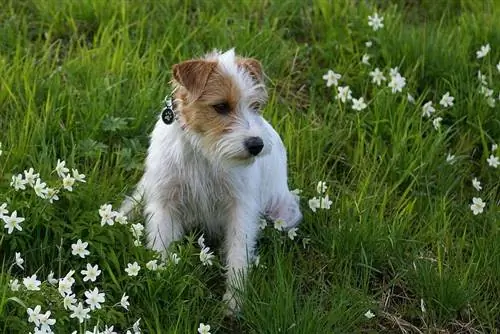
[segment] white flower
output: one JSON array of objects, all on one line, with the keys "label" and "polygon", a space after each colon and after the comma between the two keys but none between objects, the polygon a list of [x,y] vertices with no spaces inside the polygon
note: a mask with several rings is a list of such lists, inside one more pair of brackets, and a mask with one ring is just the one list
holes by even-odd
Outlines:
[{"label": "white flower", "polygon": [[158,268],[157,260],[155,259],[153,260],[151,260],[146,263],[146,267],[147,269],[152,271],[156,271]]},{"label": "white flower", "polygon": [[432,105],[432,101],[429,101],[425,103],[422,108],[423,110],[422,116],[430,117],[435,111],[435,109]]},{"label": "white flower", "polygon": [[349,87],[350,86],[339,86],[338,88],[337,86],[338,93],[336,97],[336,99],[342,101],[340,102],[346,103],[347,100],[351,100],[352,98],[352,92]]},{"label": "white flower", "polygon": [[83,308],[83,306],[82,302],[79,302],[77,306],[73,305],[69,306],[70,310],[74,313],[70,314],[70,318],[78,318],[79,322],[83,323],[85,319],[90,319],[90,315],[88,313],[90,312],[90,308]]},{"label": "white flower", "polygon": [[2,203],[0,206],[0,219],[1,219],[6,215],[8,214],[8,210],[6,209],[7,207],[7,203]]},{"label": "white flower", "polygon": [[398,73],[395,74],[397,75],[391,76],[391,80],[388,85],[391,89],[392,93],[401,92],[403,91],[401,90],[405,87],[406,83],[406,79],[403,77]]},{"label": "white flower", "polygon": [[314,197],[308,201],[308,204],[310,208],[313,212],[316,212],[317,209],[320,208],[320,199]]},{"label": "white flower", "polygon": [[407,98],[409,103],[410,102],[411,104],[415,104],[416,102],[413,96],[409,93],[407,93]]},{"label": "white flower", "polygon": [[171,253],[169,257],[169,261],[175,264],[176,266],[179,263],[180,259],[180,257],[175,253]]},{"label": "white flower", "polygon": [[127,272],[128,276],[137,276],[141,268],[140,267],[137,262],[132,263],[134,264],[129,263],[127,264],[127,268],[124,270]]},{"label": "white flower", "polygon": [[138,223],[136,224],[132,224],[130,228],[131,231],[135,239],[138,239],[142,237],[144,229],[144,225],[140,224],[142,223]]},{"label": "white flower", "polygon": [[36,305],[34,309],[28,308],[27,309],[28,318],[28,322],[33,322],[37,327],[40,326],[40,317],[41,307],[40,305]]},{"label": "white flower", "polygon": [[366,65],[370,65],[369,61],[370,57],[370,55],[366,54],[365,53],[362,57],[362,61],[361,62]]},{"label": "white flower", "polygon": [[482,73],[479,69],[478,71],[478,75],[477,73],[478,80],[481,84],[483,87],[488,85],[487,79],[486,75],[482,74]]},{"label": "white flower", "polygon": [[108,327],[106,324],[105,329],[105,330],[99,334],[116,334],[118,333],[114,331],[114,326]]},{"label": "white flower", "polygon": [[489,166],[496,168],[500,165],[500,161],[498,157],[491,154],[487,160]]},{"label": "white flower", "polygon": [[455,163],[455,155],[450,155],[452,154],[448,153],[446,158],[446,162],[451,165]]},{"label": "white flower", "polygon": [[121,296],[120,305],[128,311],[128,306],[130,305],[128,301],[129,296],[128,296],[124,293],[122,297]]},{"label": "white flower", "polygon": [[58,194],[58,190],[53,188],[47,188],[46,200],[47,198],[51,204],[54,200],[55,201],[59,200]]},{"label": "white flower", "polygon": [[494,98],[490,96],[491,97],[487,97],[486,102],[490,108],[494,108],[496,104],[496,102]]},{"label": "white flower", "polygon": [[46,333],[48,332],[52,333],[50,326],[53,326],[56,322],[56,320],[50,318],[51,312],[52,311],[48,311],[44,314],[40,314],[39,317],[41,328],[42,331]]},{"label": "white flower", "polygon": [[137,239],[138,240],[134,240],[133,245],[137,247],[142,246],[142,242],[141,241]]},{"label": "white flower", "polygon": [[432,122],[435,129],[438,130],[441,126],[442,117],[437,117],[435,118],[434,118]]},{"label": "white flower", "polygon": [[446,92],[442,97],[439,103],[441,105],[446,108],[447,107],[451,106],[450,107],[454,105],[454,97],[452,96],[450,96],[449,92]]},{"label": "white flower", "polygon": [[366,43],[365,41],[365,45],[368,49],[369,48],[373,45],[373,42],[371,41],[367,41]]},{"label": "white flower", "polygon": [[78,170],[76,169],[72,169],[73,178],[77,181],[80,182],[85,183],[85,175],[83,174],[79,174]]},{"label": "white flower", "polygon": [[328,194],[326,195],[320,199],[320,208],[323,209],[329,210],[331,206],[332,202],[329,198]]},{"label": "white flower", "polygon": [[17,217],[17,210],[16,210],[12,212],[10,216],[4,215],[3,214],[2,218],[4,222],[4,226],[7,230],[7,233],[10,234],[12,233],[14,229],[16,229],[22,232],[22,228],[20,224],[21,223],[26,219],[22,217]]},{"label": "white flower", "polygon": [[331,70],[328,70],[328,71],[322,78],[327,81],[326,85],[328,86],[326,87],[331,87],[333,85],[337,86],[338,85],[338,81],[342,76],[339,74],[338,74]]},{"label": "white flower", "polygon": [[205,266],[209,265],[210,267],[213,263],[211,262],[214,257],[213,253],[211,252],[209,247],[206,247],[200,250],[199,256],[200,260],[204,266]]},{"label": "white flower", "polygon": [[72,249],[72,255],[77,255],[81,257],[81,258],[85,258],[86,256],[90,254],[90,252],[86,249],[88,245],[88,242],[82,242],[81,239],[78,239],[76,244],[73,244],[71,245]]},{"label": "white flower", "polygon": [[3,153],[2,148],[2,144],[0,141],[0,157]]},{"label": "white flower", "polygon": [[474,197],[472,201],[473,201],[473,204],[470,205],[470,209],[472,210],[474,215],[477,215],[483,212],[483,210],[486,204],[483,202],[481,198]]},{"label": "white flower", "polygon": [[37,278],[36,274],[34,274],[30,277],[24,278],[23,280],[23,284],[26,288],[27,290],[32,291],[39,291],[40,289],[41,281],[37,280]]},{"label": "white flower", "polygon": [[13,291],[18,291],[20,287],[20,285],[18,279],[11,279],[9,282],[9,286],[12,292]]},{"label": "white flower", "polygon": [[114,225],[114,218],[115,214],[110,204],[105,204],[101,205],[99,210],[99,214],[101,218],[101,226],[103,226],[107,224],[111,226],[112,225]]},{"label": "white flower", "polygon": [[328,188],[325,181],[319,181],[317,184],[316,190],[318,194],[322,194],[326,192]]},{"label": "white flower", "polygon": [[68,310],[72,306],[77,302],[77,300],[75,296],[75,294],[66,294],[63,299],[63,304],[64,308]]},{"label": "white flower", "polygon": [[369,310],[363,315],[368,319],[371,319],[376,316],[375,315],[371,310]]},{"label": "white flower", "polygon": [[288,230],[288,236],[292,241],[297,236],[297,232],[298,228],[293,227]]},{"label": "white flower", "polygon": [[490,49],[490,45],[488,44],[481,46],[480,50],[478,51],[476,51],[477,59],[483,58],[484,57],[489,53]]},{"label": "white flower", "polygon": [[259,227],[262,231],[263,230],[267,227],[267,220],[263,218],[262,217],[259,221]]},{"label": "white flower", "polygon": [[140,317],[133,325],[132,328],[134,332],[134,334],[139,334],[141,331],[140,326],[139,328],[140,324],[140,319],[141,321]]},{"label": "white flower", "polygon": [[477,191],[481,191],[482,189],[481,182],[475,177],[472,181],[473,186]]},{"label": "white flower", "polygon": [[296,196],[300,197],[300,195],[302,192],[302,190],[297,188],[296,189],[289,191]]},{"label": "white flower", "polygon": [[64,178],[69,171],[69,169],[65,167],[66,162],[63,160],[62,162],[59,158],[57,161],[57,164],[55,170],[58,175],[60,178]]},{"label": "white flower", "polygon": [[73,275],[75,271],[71,270],[65,277],[59,280],[58,289],[59,293],[64,297],[64,296],[72,294],[72,285],[74,284],[75,280],[72,276]]},{"label": "white flower", "polygon": [[[492,144],[491,149],[492,152],[496,151],[498,147],[498,145],[496,144]],[[1,215],[1,209],[0,211],[0,217]]]},{"label": "white flower", "polygon": [[374,83],[378,86],[380,86],[382,82],[382,81],[386,81],[386,79],[382,71],[380,71],[378,67],[372,71],[368,74],[372,77],[372,83]]},{"label": "white flower", "polygon": [[22,174],[17,174],[19,175],[13,175],[12,177],[12,181],[10,182],[10,186],[14,188],[17,191],[26,189],[26,185],[28,182],[24,179]]},{"label": "white flower", "polygon": [[361,111],[367,107],[367,105],[364,101],[364,99],[365,98],[361,97],[358,99],[353,98],[352,101],[352,106],[353,110]]},{"label": "white flower", "polygon": [[198,238],[197,242],[200,248],[204,248],[205,246],[205,239],[203,234]]},{"label": "white flower", "polygon": [[128,219],[126,215],[125,215],[121,212],[116,212],[114,220],[118,223],[122,225],[127,225],[128,223]]},{"label": "white flower", "polygon": [[15,262],[17,266],[24,270],[24,267],[22,265],[24,262],[23,258],[22,258],[20,253],[18,252],[16,252],[15,255]]},{"label": "white flower", "polygon": [[102,308],[100,304],[105,302],[105,294],[103,293],[99,293],[99,289],[96,287],[91,291],[85,291],[84,295],[88,298],[85,301],[89,306],[91,310],[98,309]]},{"label": "white flower", "polygon": [[280,219],[276,219],[275,221],[274,219],[274,228],[279,231],[281,231],[285,228],[286,224],[284,220]]},{"label": "white flower", "polygon": [[85,275],[83,281],[85,282],[89,280],[93,282],[95,282],[98,276],[100,275],[101,271],[100,269],[99,271],[98,265],[92,266],[91,264],[87,263],[86,268],[88,269],[80,271],[82,275]]},{"label": "white flower", "polygon": [[72,190],[73,192],[73,188],[72,188],[75,182],[75,179],[68,174],[69,175],[65,175],[63,179],[63,188],[71,192]]},{"label": "white flower", "polygon": [[373,28],[374,31],[376,31],[384,27],[383,21],[384,19],[383,17],[379,17],[377,13],[375,13],[371,16],[368,16],[368,25]]},{"label": "white flower", "polygon": [[426,313],[426,310],[424,301],[421,297],[420,304],[420,305],[422,313]]},{"label": "white flower", "polygon": [[395,68],[390,68],[389,73],[390,77],[392,78],[397,76],[398,74],[399,76],[399,68],[397,67],[393,67]]},{"label": "white flower", "polygon": [[37,178],[33,188],[35,191],[36,195],[44,199],[47,197],[47,186],[45,182],[42,182],[40,178]]},{"label": "white flower", "polygon": [[33,187],[34,186],[36,181],[39,177],[39,173],[34,173],[34,169],[30,167],[28,171],[24,170],[25,179],[27,182],[27,184]]},{"label": "white flower", "polygon": [[198,329],[198,333],[201,334],[211,334],[210,331],[211,328],[209,324],[205,325],[204,323],[200,323]]}]

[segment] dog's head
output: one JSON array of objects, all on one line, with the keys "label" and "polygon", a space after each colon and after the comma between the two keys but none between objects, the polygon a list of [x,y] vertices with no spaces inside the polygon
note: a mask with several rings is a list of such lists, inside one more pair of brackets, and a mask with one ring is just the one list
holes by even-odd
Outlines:
[{"label": "dog's head", "polygon": [[258,157],[269,153],[271,149],[270,135],[266,129],[261,113],[261,108],[267,100],[267,95],[264,83],[261,64],[255,59],[237,57],[232,49],[224,53],[214,52],[201,59],[189,60],[173,66],[173,78],[175,89],[175,100],[178,118],[191,141],[208,158],[215,161],[247,164],[253,162]]}]

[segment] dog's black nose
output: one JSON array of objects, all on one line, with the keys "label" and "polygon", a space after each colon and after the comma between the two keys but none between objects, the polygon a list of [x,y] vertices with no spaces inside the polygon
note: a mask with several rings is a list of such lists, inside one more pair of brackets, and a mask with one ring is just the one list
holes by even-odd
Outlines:
[{"label": "dog's black nose", "polygon": [[261,152],[264,146],[263,140],[259,137],[250,137],[245,140],[244,144],[246,148],[251,155],[256,156]]}]

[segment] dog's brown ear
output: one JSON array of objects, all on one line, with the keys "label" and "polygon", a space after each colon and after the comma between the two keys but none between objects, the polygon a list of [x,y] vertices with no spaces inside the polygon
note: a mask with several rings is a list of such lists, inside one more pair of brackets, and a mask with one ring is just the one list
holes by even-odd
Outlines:
[{"label": "dog's brown ear", "polygon": [[201,95],[211,73],[217,64],[218,63],[204,60],[188,60],[173,66],[172,70],[174,79],[180,84],[186,88],[194,100],[198,99]]},{"label": "dog's brown ear", "polygon": [[257,60],[252,58],[241,58],[237,60],[238,65],[242,67],[253,77],[258,81],[262,81],[263,79],[263,72],[261,63]]}]

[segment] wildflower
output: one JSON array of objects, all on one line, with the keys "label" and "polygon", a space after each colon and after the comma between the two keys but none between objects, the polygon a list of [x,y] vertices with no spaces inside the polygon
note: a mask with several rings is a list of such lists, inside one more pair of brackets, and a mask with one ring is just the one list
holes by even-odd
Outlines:
[{"label": "wildflower", "polygon": [[448,153],[446,158],[446,162],[450,164],[451,165],[455,163],[455,155],[450,155],[452,154]]},{"label": "wildflower", "polygon": [[128,223],[128,219],[126,215],[125,215],[121,212],[116,212],[115,214],[114,221],[122,225],[127,225]]},{"label": "wildflower", "polygon": [[406,79],[403,77],[398,73],[395,74],[397,75],[391,76],[391,80],[388,85],[388,87],[390,87],[392,91],[392,93],[401,92],[403,91],[401,90],[405,87],[406,83]]},{"label": "wildflower", "polygon": [[382,82],[382,81],[386,81],[386,79],[382,71],[380,71],[378,67],[372,71],[368,74],[372,77],[372,83],[374,83],[378,86],[380,86]]},{"label": "wildflower", "polygon": [[479,69],[478,72],[477,76],[480,83],[483,87],[488,85],[487,80],[487,79],[486,75],[482,74],[482,73]]},{"label": "wildflower", "polygon": [[371,319],[376,316],[375,315],[371,310],[369,310],[363,315],[368,319]]},{"label": "wildflower", "polygon": [[147,269],[152,271],[156,271],[158,268],[157,260],[155,259],[153,260],[152,260],[146,263],[146,267]]},{"label": "wildflower", "polygon": [[487,97],[486,101],[489,107],[494,108],[496,104],[496,102],[494,98],[490,96],[491,97]]},{"label": "wildflower", "polygon": [[351,100],[352,98],[352,92],[349,86],[339,86],[341,87],[337,87],[338,91],[336,98],[337,99],[344,103],[346,103],[347,100]]},{"label": "wildflower", "polygon": [[422,116],[430,117],[432,113],[436,112],[435,111],[435,109],[432,105],[432,101],[429,101],[425,103],[422,108],[423,110]]},{"label": "wildflower", "polygon": [[320,200],[318,198],[314,197],[308,201],[308,204],[310,208],[313,212],[316,212],[317,209],[320,208]]},{"label": "wildflower", "polygon": [[74,273],[74,270],[71,270],[65,277],[59,280],[58,289],[59,292],[63,297],[67,295],[71,295],[73,293],[72,290],[72,285],[73,285],[75,281],[73,277],[70,276]]},{"label": "wildflower", "polygon": [[24,278],[23,280],[23,284],[26,288],[27,290],[32,291],[39,291],[40,289],[41,281],[37,280],[37,278],[36,274],[34,274],[30,277]]},{"label": "wildflower", "polygon": [[72,169],[72,174],[74,179],[79,182],[83,183],[87,182],[85,180],[85,175],[83,174],[79,174],[78,170],[76,169]]},{"label": "wildflower", "polygon": [[140,224],[142,223],[138,223],[136,224],[132,224],[130,228],[131,231],[134,237],[134,238],[138,239],[141,237],[142,237],[144,229],[144,225]]},{"label": "wildflower", "polygon": [[124,270],[127,272],[128,276],[137,276],[141,268],[140,267],[137,262],[132,263],[134,264],[129,263],[127,264],[127,268]]},{"label": "wildflower", "polygon": [[9,282],[9,286],[12,292],[13,291],[18,291],[20,287],[20,285],[18,279],[11,279]]},{"label": "wildflower", "polygon": [[86,268],[88,269],[80,271],[82,275],[85,275],[83,281],[85,282],[89,280],[93,282],[95,282],[98,276],[100,275],[101,271],[100,269],[99,271],[98,265],[92,266],[91,264],[87,263]]},{"label": "wildflower", "polygon": [[60,178],[64,178],[69,171],[70,170],[66,167],[65,166],[66,162],[63,160],[62,162],[59,158],[57,161],[57,164],[55,170],[58,175]]},{"label": "wildflower", "polygon": [[426,310],[424,301],[421,297],[420,304],[420,305],[422,313],[426,313]]},{"label": "wildflower", "polygon": [[140,319],[141,321],[140,317],[133,325],[132,328],[135,334],[137,334],[141,332],[141,330],[139,326],[140,326]]},{"label": "wildflower", "polygon": [[410,104],[415,104],[416,102],[413,96],[409,93],[407,93],[407,98],[408,102],[412,103]]},{"label": "wildflower", "polygon": [[17,212],[16,210],[12,212],[10,216],[3,215],[2,218],[4,221],[4,226],[7,230],[7,233],[10,234],[12,233],[14,229],[16,229],[22,232],[22,228],[20,224],[21,223],[26,219],[22,217],[17,217]]},{"label": "wildflower", "polygon": [[75,182],[75,179],[68,174],[69,175],[65,175],[63,179],[63,188],[71,192],[72,190],[73,192],[73,188],[72,188]]},{"label": "wildflower", "polygon": [[133,243],[134,245],[134,246],[138,247],[142,245],[142,243],[138,238],[136,241],[135,239]]},{"label": "wildflower", "polygon": [[101,218],[101,226],[103,226],[107,224],[111,226],[114,225],[114,216],[112,208],[113,207],[109,204],[103,204],[105,205],[101,205],[99,210],[99,214]]},{"label": "wildflower", "polygon": [[12,181],[10,182],[10,186],[14,188],[17,191],[21,190],[25,190],[26,188],[27,181],[24,179],[22,174],[17,174],[19,175],[13,175],[12,177]]},{"label": "wildflower", "polygon": [[0,219],[1,219],[6,215],[8,214],[8,210],[6,209],[7,205],[7,203],[2,203],[0,206]]},{"label": "wildflower", "polygon": [[40,328],[42,332],[46,333],[48,332],[52,332],[50,326],[53,326],[56,322],[56,320],[50,318],[51,312],[52,311],[48,311],[44,314],[40,314],[39,317],[40,324],[41,328]]},{"label": "wildflower", "polygon": [[259,227],[262,231],[263,230],[267,227],[267,223],[266,219],[261,218],[259,221]]},{"label": "wildflower", "polygon": [[85,319],[90,319],[90,315],[87,314],[91,311],[90,310],[89,308],[83,308],[83,306],[82,302],[79,302],[77,306],[73,305],[69,306],[69,309],[74,313],[70,314],[70,318],[78,318],[79,322],[83,323]]},{"label": "wildflower", "polygon": [[37,196],[38,196],[41,198],[45,199],[47,195],[47,186],[45,182],[42,182],[40,178],[37,178],[35,183],[33,187]]},{"label": "wildflower", "polygon": [[117,334],[114,330],[114,326],[108,327],[106,324],[105,329],[101,334]]},{"label": "wildflower", "polygon": [[439,103],[441,105],[446,108],[447,107],[451,106],[450,107],[454,105],[454,97],[452,96],[450,96],[449,92],[446,92],[442,97]]},{"label": "wildflower", "polygon": [[491,154],[487,160],[489,166],[496,168],[500,165],[500,161],[498,157]]},{"label": "wildflower", "polygon": [[200,260],[204,266],[208,265],[211,266],[212,264],[212,260],[214,257],[213,253],[211,252],[209,247],[206,247],[200,250],[199,256]]},{"label": "wildflower", "polygon": [[473,186],[477,191],[481,191],[482,189],[481,182],[475,177],[472,181]]},{"label": "wildflower", "polygon": [[490,49],[491,49],[489,44],[487,44],[482,46],[481,46],[480,50],[476,52],[477,59],[483,58],[484,57],[489,53]]},{"label": "wildflower", "polygon": [[75,296],[75,294],[66,294],[63,299],[63,307],[68,310],[72,306],[77,302],[77,300]]},{"label": "wildflower", "polygon": [[28,308],[27,307],[28,318],[28,322],[33,322],[37,327],[40,326],[40,317],[41,307],[40,305],[36,305],[34,309]]},{"label": "wildflower", "polygon": [[15,255],[15,262],[17,266],[24,270],[24,267],[21,265],[24,263],[24,259],[22,259],[21,254],[18,252],[16,252]]},{"label": "wildflower", "polygon": [[[492,144],[491,149],[492,152],[496,151],[498,147],[498,145],[496,144]],[[1,216],[1,212],[0,214]]]},{"label": "wildflower", "polygon": [[128,296],[124,293],[122,297],[121,296],[120,305],[128,311],[128,306],[130,305],[128,301],[129,296]]},{"label": "wildflower", "polygon": [[390,68],[389,73],[391,78],[397,76],[399,73],[399,68],[397,67],[393,67],[395,68]]},{"label": "wildflower", "polygon": [[88,298],[85,301],[89,306],[91,310],[98,309],[102,308],[100,304],[105,302],[105,294],[103,293],[99,293],[99,289],[96,287],[91,291],[85,291],[84,295]]},{"label": "wildflower", "polygon": [[180,257],[175,253],[171,253],[169,257],[169,259],[172,263],[177,264],[179,263],[180,259]]},{"label": "wildflower", "polygon": [[327,81],[326,85],[328,86],[326,87],[331,87],[333,85],[337,86],[338,85],[338,81],[342,76],[339,74],[338,74],[331,70],[328,70],[328,71],[322,78]]},{"label": "wildflower", "polygon": [[383,21],[384,19],[383,17],[379,17],[377,13],[374,13],[373,16],[368,16],[368,25],[373,28],[374,31],[376,31],[384,27]]},{"label": "wildflower", "polygon": [[369,61],[370,57],[370,55],[366,54],[365,53],[362,57],[362,61],[361,62],[366,65],[370,65]]},{"label": "wildflower", "polygon": [[329,210],[331,206],[332,202],[333,201],[329,200],[329,196],[327,194],[326,196],[320,199],[320,207],[321,209],[325,209]]},{"label": "wildflower", "polygon": [[55,201],[59,200],[58,193],[60,192],[56,189],[52,188],[47,188],[46,200],[47,198],[51,204],[52,203]]},{"label": "wildflower", "polygon": [[210,330],[211,328],[209,324],[205,325],[204,323],[200,323],[198,329],[197,329],[199,334],[210,334]]},{"label": "wildflower", "polygon": [[435,118],[434,118],[432,122],[435,129],[438,130],[441,126],[442,117],[437,117]]},{"label": "wildflower", "polygon": [[482,85],[484,86],[481,86],[479,92],[486,97],[492,97],[494,91],[486,86]]},{"label": "wildflower", "polygon": [[474,215],[476,215],[483,212],[484,206],[485,208],[485,203],[483,202],[481,198],[474,197],[472,201],[473,201],[473,204],[470,205],[470,209],[472,210]]},{"label": "wildflower", "polygon": [[358,99],[353,98],[352,101],[353,104],[352,107],[355,110],[360,111],[366,108],[367,106],[365,102],[364,101],[363,97],[362,97]]},{"label": "wildflower", "polygon": [[32,187],[34,187],[36,181],[39,177],[39,173],[34,173],[34,169],[30,167],[28,171],[24,170],[24,175],[28,185],[29,185]]},{"label": "wildflower", "polygon": [[205,246],[205,239],[203,234],[198,238],[197,242],[200,247],[200,248],[204,248]]},{"label": "wildflower", "polygon": [[326,192],[327,188],[328,188],[325,181],[319,181],[316,188],[318,194],[322,194]]},{"label": "wildflower", "polygon": [[365,41],[365,46],[368,48],[372,47],[373,43],[372,41],[367,41],[366,43]]},{"label": "wildflower", "polygon": [[274,228],[279,231],[282,231],[286,225],[285,221],[281,219],[278,219],[274,220]]},{"label": "wildflower", "polygon": [[294,227],[288,230],[288,236],[292,241],[297,235],[297,230],[299,229]]},{"label": "wildflower", "polygon": [[82,242],[81,239],[78,239],[77,243],[71,245],[72,249],[72,255],[77,255],[81,257],[82,258],[86,258],[84,257],[90,254],[90,252],[86,249],[88,245],[88,242]]}]

